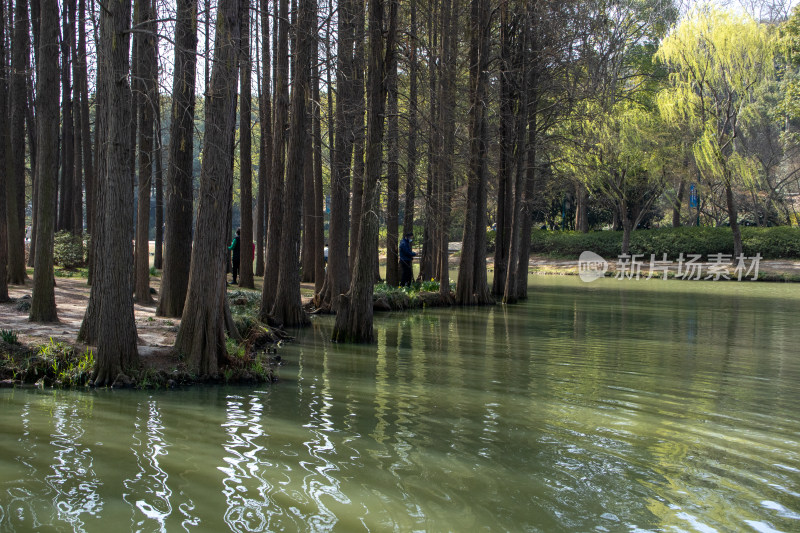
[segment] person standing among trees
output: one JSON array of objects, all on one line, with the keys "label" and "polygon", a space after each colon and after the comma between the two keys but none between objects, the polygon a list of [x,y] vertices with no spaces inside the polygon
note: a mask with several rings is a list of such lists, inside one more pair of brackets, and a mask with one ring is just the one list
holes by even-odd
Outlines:
[{"label": "person standing among trees", "polygon": [[233,240],[231,244],[228,248],[229,251],[232,251],[232,275],[233,279],[232,283],[237,285],[237,277],[239,272],[240,260],[240,228],[237,228],[236,235]]},{"label": "person standing among trees", "polygon": [[412,264],[413,258],[417,253],[412,251],[411,244],[413,240],[413,233],[406,233],[400,242],[399,247],[399,262],[401,270],[401,275],[400,286],[409,286],[413,278]]}]

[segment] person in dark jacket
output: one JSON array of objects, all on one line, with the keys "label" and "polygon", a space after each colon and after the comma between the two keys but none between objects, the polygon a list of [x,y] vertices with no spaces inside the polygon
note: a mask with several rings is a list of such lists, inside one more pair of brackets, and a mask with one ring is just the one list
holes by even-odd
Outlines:
[{"label": "person in dark jacket", "polygon": [[408,286],[411,284],[413,277],[412,262],[417,253],[412,251],[411,244],[413,241],[413,233],[406,233],[400,242],[399,247],[399,262],[401,270],[400,286]]},{"label": "person in dark jacket", "polygon": [[232,251],[232,268],[233,284],[237,284],[237,277],[239,272],[240,260],[240,228],[237,228],[236,235],[233,240],[231,244],[228,248],[229,251]]}]

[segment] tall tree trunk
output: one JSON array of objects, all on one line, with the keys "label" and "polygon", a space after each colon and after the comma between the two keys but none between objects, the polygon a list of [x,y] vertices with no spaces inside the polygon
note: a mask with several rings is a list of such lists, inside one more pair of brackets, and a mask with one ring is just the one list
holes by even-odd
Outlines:
[{"label": "tall tree trunk", "polygon": [[511,231],[513,180],[513,147],[514,139],[513,102],[511,76],[511,30],[507,2],[502,2],[500,8],[500,144],[499,168],[497,176],[497,204],[494,267],[492,294],[500,297],[504,294],[507,274]]},{"label": "tall tree trunk", "polygon": [[162,123],[161,114],[161,99],[160,90],[157,90],[155,95],[155,145],[154,149],[155,153],[154,157],[155,161],[154,177],[155,201],[155,235],[153,267],[159,270],[163,269],[164,212],[163,161]]},{"label": "tall tree trunk", "polygon": [[676,198],[673,205],[672,228],[681,227],[681,211],[685,189],[685,180],[681,178],[679,185]]},{"label": "tall tree trunk", "polygon": [[[72,67],[73,93],[73,147],[74,151],[73,158],[73,187],[70,219],[72,223],[70,230],[72,234],[78,236],[82,235],[83,229],[83,174],[84,170],[83,155],[83,134],[81,110],[81,101],[80,66],[81,60],[78,56],[76,40],[73,36],[70,40],[70,52]],[[76,0],[69,0],[68,7],[73,26],[77,23]]]},{"label": "tall tree trunk", "polygon": [[304,180],[312,161],[306,156],[311,147],[308,126],[309,115],[307,106],[310,95],[312,47],[316,46],[316,0],[301,0],[299,6],[297,33],[295,40],[295,64],[291,108],[291,119],[287,157],[287,175],[280,248],[280,266],[276,299],[271,314],[273,319],[287,327],[294,327],[308,324],[308,319],[301,306],[299,264]]},{"label": "tall tree trunk", "polygon": [[73,221],[74,173],[75,169],[74,160],[74,132],[70,51],[72,47],[71,43],[74,35],[71,17],[71,10],[69,6],[74,0],[68,0],[63,7],[63,32],[61,41],[62,79],[61,87],[62,91],[61,102],[62,107],[61,166],[61,192],[58,205],[58,219],[57,230],[73,231],[74,225]]},{"label": "tall tree trunk", "polygon": [[377,199],[378,181],[381,173],[384,114],[388,89],[385,74],[385,66],[393,53],[397,24],[398,0],[390,0],[390,13],[385,52],[383,44],[383,0],[371,0],[369,6],[369,56],[367,150],[366,171],[364,178],[363,210],[353,275],[348,293],[341,296],[332,339],[341,342],[375,342],[373,323],[373,305],[374,275],[377,257],[371,245],[378,234]]},{"label": "tall tree trunk", "polygon": [[239,287],[254,288],[253,269],[254,258],[252,253],[253,247],[252,161],[251,108],[252,103],[251,76],[250,17],[250,0],[242,0],[241,41],[240,74],[241,75],[239,104],[240,112],[240,192],[241,233],[240,238],[240,272]]},{"label": "tall tree trunk", "polygon": [[354,263],[358,250],[360,225],[363,208],[363,184],[365,169],[365,159],[364,161],[366,132],[365,125],[365,50],[366,46],[365,23],[365,0],[355,0],[355,50],[354,57],[356,89],[356,111],[354,129],[353,161],[352,172],[352,202],[350,220],[350,251],[349,264],[350,270],[354,271]]},{"label": "tall tree trunk", "polygon": [[283,200],[285,160],[284,142],[288,117],[288,75],[289,71],[288,56],[288,0],[280,0],[278,24],[278,46],[276,50],[276,69],[273,137],[272,166],[270,180],[266,260],[260,311],[260,317],[265,318],[270,314],[276,298],[280,263],[279,259],[280,255],[281,229],[283,213]]},{"label": "tall tree trunk", "polygon": [[142,33],[137,33],[140,83],[142,94],[138,109],[139,135],[138,194],[136,223],[135,300],[138,304],[148,305],[153,302],[150,292],[150,279],[149,230],[151,197],[153,170],[153,155],[154,108],[157,104],[156,24],[155,3],[151,0],[138,0],[140,12],[139,14]]},{"label": "tall tree trunk", "polygon": [[[503,303],[516,303],[519,298],[517,291],[520,259],[524,254],[521,252],[523,228],[522,218],[528,216],[524,208],[524,195],[526,176],[524,165],[525,157],[523,153],[525,142],[525,128],[531,96],[530,88],[526,87],[521,93],[515,131],[517,150],[516,165],[513,190],[509,247],[508,263],[503,299]],[[526,17],[519,44],[521,62],[523,66],[527,64],[528,56],[528,44],[530,36],[530,31]],[[524,71],[521,75],[521,79],[525,79]],[[523,260],[527,263],[527,258]]]},{"label": "tall tree trunk", "polygon": [[398,286],[400,281],[398,248],[399,240],[399,130],[398,81],[397,69],[398,65],[397,54],[392,54],[388,59],[386,67],[388,129],[387,130],[387,210],[386,214],[387,222],[387,229],[386,246],[387,250],[386,283],[392,286]]},{"label": "tall tree trunk", "polygon": [[418,102],[417,73],[418,69],[417,44],[416,0],[410,0],[410,7],[408,64],[409,80],[408,127],[408,134],[405,195],[403,233],[414,232],[415,199],[417,166],[417,108]]},{"label": "tall tree trunk", "polygon": [[576,204],[575,227],[576,231],[587,233],[589,229],[588,222],[588,192],[584,183],[579,182],[575,184],[576,198]]},{"label": "tall tree trunk", "polygon": [[451,218],[451,200],[453,184],[453,157],[455,142],[456,57],[458,28],[458,0],[444,0],[443,5],[444,21],[442,45],[442,74],[439,79],[440,84],[439,127],[442,137],[442,148],[438,172],[441,185],[439,192],[439,214],[438,253],[437,262],[440,286],[439,293],[444,300],[450,300],[448,249]]},{"label": "tall tree trunk", "polygon": [[176,317],[182,315],[189,278],[189,265],[186,259],[192,255],[193,205],[193,154],[197,35],[195,23],[198,6],[197,0],[178,0],[175,33],[176,46],[175,51],[170,136],[167,170],[167,192],[165,262],[162,274],[161,292],[156,314],[160,316]]},{"label": "tall tree trunk", "polygon": [[261,134],[259,154],[258,189],[257,197],[256,258],[255,272],[257,276],[263,276],[265,271],[265,264],[264,249],[266,237],[267,211],[268,207],[267,190],[272,170],[272,123],[270,79],[270,48],[268,0],[260,0],[262,40],[262,50],[261,93],[259,97],[259,116],[261,128]]},{"label": "tall tree trunk", "polygon": [[[58,11],[56,0],[41,0],[40,43],[39,65],[37,83],[37,111],[39,119],[37,128],[38,196],[40,202],[37,241],[37,248],[39,252],[36,257],[32,299],[29,319],[34,322],[54,322],[58,321],[54,293],[53,243],[55,216],[55,196],[58,177],[58,149],[59,77],[58,54],[54,53],[58,46]],[[27,11],[18,11],[14,21],[21,24],[21,18],[27,19]]]},{"label": "tall tree trunk", "polygon": [[[313,121],[312,128],[314,148],[314,173],[313,178],[314,198],[313,202],[314,216],[312,230],[314,234],[314,271],[315,293],[321,290],[325,275],[324,248],[323,188],[322,169],[321,106],[319,85],[320,83],[318,46],[315,46],[312,55],[312,81]],[[326,35],[326,50],[329,36],[330,27]]]},{"label": "tall tree trunk", "polygon": [[440,27],[438,23],[438,2],[434,2],[429,11],[426,23],[429,37],[428,54],[432,56],[437,56],[438,60],[428,61],[428,87],[429,97],[427,177],[425,200],[425,219],[420,266],[419,278],[423,280],[432,280],[437,273],[438,241],[436,237],[439,218],[439,200],[438,159],[441,155],[441,139],[438,128],[438,109],[439,105],[438,88],[438,72],[441,55],[439,44],[441,37]]},{"label": "tall tree trunk", "polygon": [[[8,247],[8,283],[22,285],[28,280],[25,266],[25,250],[24,246],[25,228],[24,206],[25,190],[25,121],[27,102],[27,89],[26,85],[30,51],[29,30],[29,20],[27,0],[17,0],[15,7],[14,32],[11,42],[11,130],[10,158],[11,168],[6,183],[6,212]],[[50,51],[57,61],[58,54]],[[56,13],[56,25],[58,24]]]},{"label": "tall tree trunk", "polygon": [[[307,130],[306,134],[309,138],[306,144],[308,148],[307,161],[304,165],[302,205],[302,247],[300,256],[301,280],[306,283],[314,281],[317,254],[316,249],[314,225],[315,215],[315,200],[314,175],[315,171],[314,152],[313,107],[317,107],[317,101],[310,106],[305,106],[306,111],[309,115],[306,122]],[[311,83],[317,83],[315,76],[310,80],[308,99],[313,98]],[[309,69],[313,68],[309,59]],[[313,51],[309,51],[313,56]]]},{"label": "tall tree trunk", "polygon": [[189,287],[175,346],[176,352],[186,354],[189,370],[203,376],[217,375],[219,362],[225,353],[225,338],[224,307],[225,295],[226,217],[221,217],[219,211],[232,202],[232,174],[229,169],[230,158],[227,152],[233,139],[235,124],[236,91],[238,79],[238,44],[240,37],[240,0],[220,0],[215,30],[214,63],[210,85],[207,90],[204,148],[206,154],[202,163],[197,221],[197,238],[192,250]]},{"label": "tall tree trunk", "polygon": [[738,222],[738,214],[736,205],[731,186],[730,177],[725,180],[725,190],[726,202],[730,225],[733,237],[734,245],[734,258],[737,258],[743,254],[743,248],[741,232]]},{"label": "tall tree trunk", "polygon": [[8,242],[6,210],[6,182],[10,176],[8,158],[10,149],[9,128],[8,118],[9,114],[7,93],[8,87],[8,71],[6,57],[6,25],[5,2],[0,2],[0,302],[5,302],[9,300],[7,277]]},{"label": "tall tree trunk", "polygon": [[[121,372],[126,372],[138,365],[137,338],[133,309],[132,284],[132,261],[131,230],[134,217],[131,181],[131,142],[130,137],[131,107],[115,103],[131,101],[131,89],[127,81],[130,70],[128,56],[131,22],[131,0],[111,0],[101,12],[101,38],[97,55],[102,58],[99,75],[103,82],[99,89],[107,91],[103,98],[107,104],[104,146],[105,165],[99,177],[98,190],[101,196],[99,207],[103,212],[97,219],[96,234],[102,259],[96,263],[97,269],[84,322],[96,319],[94,334],[97,346],[97,355],[95,384],[99,386],[112,384]],[[93,307],[92,299],[96,300],[94,310],[96,317],[89,316]]]},{"label": "tall tree trunk", "polygon": [[493,303],[487,282],[486,263],[486,205],[488,137],[486,99],[489,41],[489,9],[487,0],[472,0],[471,13],[470,82],[471,97],[470,116],[470,155],[466,212],[456,294],[456,302],[461,305],[480,305]]},{"label": "tall tree trunk", "polygon": [[[28,94],[27,99],[26,126],[28,133],[28,153],[31,163],[31,195],[32,213],[31,236],[29,244],[27,267],[34,267],[35,251],[35,240],[37,224],[37,206],[36,165],[36,133],[35,119],[33,111],[35,106],[33,91],[34,76],[33,71],[35,69],[30,69],[30,73],[27,78],[27,90]],[[38,22],[39,16],[32,18],[32,23]],[[33,32],[34,37],[40,32],[36,28]],[[34,38],[34,42],[38,42],[38,38]],[[38,6],[38,1],[32,4]],[[34,64],[35,60],[36,53],[34,54]]]}]

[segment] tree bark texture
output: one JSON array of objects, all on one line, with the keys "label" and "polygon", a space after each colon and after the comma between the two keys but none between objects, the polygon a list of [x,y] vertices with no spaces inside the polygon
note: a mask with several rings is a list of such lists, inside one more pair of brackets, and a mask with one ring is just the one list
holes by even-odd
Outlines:
[{"label": "tree bark texture", "polygon": [[417,116],[418,94],[417,81],[418,73],[416,0],[411,0],[409,10],[409,39],[408,60],[409,82],[408,125],[408,134],[405,193],[403,233],[414,232],[415,199],[417,167]]},{"label": "tree bark texture", "polygon": [[[11,85],[10,89],[11,99],[11,141],[9,157],[11,161],[11,168],[6,183],[6,212],[8,247],[8,283],[18,285],[24,284],[28,278],[25,267],[25,250],[24,246],[25,228],[24,203],[25,197],[25,119],[27,104],[27,71],[29,67],[29,21],[27,0],[17,0],[15,7],[14,30],[11,42]],[[58,60],[58,43],[55,49],[47,49]],[[58,33],[58,19],[56,14],[56,33]],[[54,120],[58,123],[57,112]],[[57,105],[58,96],[54,97]],[[55,167],[59,164],[56,158]]]},{"label": "tree bark texture", "polygon": [[346,291],[349,281],[348,244],[350,193],[350,175],[354,136],[354,127],[357,95],[355,81],[355,67],[353,50],[355,38],[355,21],[356,13],[352,0],[341,0],[339,4],[338,33],[337,73],[336,78],[337,96],[335,104],[334,145],[331,164],[331,214],[328,239],[329,253],[326,282],[315,300],[316,307],[335,311],[338,304],[338,297]]},{"label": "tree bark texture", "polygon": [[241,32],[240,73],[241,77],[239,105],[240,111],[239,131],[240,135],[240,211],[241,215],[240,256],[240,270],[239,287],[254,288],[253,269],[254,258],[252,253],[253,247],[252,183],[251,112],[252,97],[251,84],[250,7],[250,0],[241,0]]},{"label": "tree bark texture", "polygon": [[392,54],[388,59],[386,68],[387,86],[387,109],[388,121],[386,138],[387,144],[387,205],[386,209],[387,229],[386,246],[387,250],[386,283],[392,286],[398,286],[400,281],[398,248],[399,240],[399,124],[397,54]]},{"label": "tree bark texture", "polygon": [[472,0],[471,9],[470,86],[471,95],[470,118],[470,155],[468,176],[467,202],[456,295],[456,302],[461,305],[482,305],[493,303],[487,282],[486,261],[486,225],[488,136],[487,115],[487,80],[489,45],[489,8],[487,0]]},{"label": "tree bark texture", "polygon": [[175,346],[177,352],[185,355],[190,371],[202,376],[217,375],[219,362],[225,353],[225,318],[224,309],[225,287],[225,263],[227,247],[226,217],[220,215],[232,202],[232,176],[228,154],[234,134],[240,24],[239,0],[220,0],[217,17],[213,70],[207,91],[204,142],[205,156],[202,163],[197,221],[197,238],[192,250],[189,287]]},{"label": "tree bark texture", "polygon": [[325,275],[324,246],[323,186],[322,169],[321,105],[319,83],[320,85],[318,47],[315,46],[312,55],[312,80],[313,122],[312,127],[314,155],[313,182],[313,218],[311,230],[314,234],[314,271],[315,293],[321,290]]},{"label": "tree bark texture", "polygon": [[265,270],[265,253],[264,249],[266,238],[268,202],[267,190],[272,172],[272,123],[270,77],[271,63],[268,0],[260,0],[262,39],[261,63],[262,67],[261,92],[259,96],[259,116],[261,128],[261,135],[259,151],[258,189],[257,198],[256,231],[256,257],[255,274],[263,277]]},{"label": "tree bark texture", "polygon": [[165,262],[162,277],[161,291],[157,311],[158,316],[178,317],[182,315],[189,279],[189,263],[186,259],[192,255],[193,203],[193,154],[197,35],[195,23],[198,7],[197,0],[177,0],[176,39],[170,133],[170,143],[168,148]]},{"label": "tree bark texture", "polygon": [[283,212],[280,251],[280,266],[276,299],[271,314],[273,319],[287,327],[308,325],[308,319],[301,306],[300,283],[300,272],[299,272],[304,179],[312,162],[307,156],[311,147],[308,124],[309,117],[308,106],[310,95],[312,47],[316,46],[315,24],[316,8],[316,0],[300,0],[297,27],[295,64],[291,108],[291,119],[287,157],[287,174]]},{"label": "tree bark texture", "polygon": [[150,272],[149,237],[150,207],[153,171],[154,137],[154,109],[157,104],[156,24],[155,6],[153,0],[138,0],[141,32],[135,34],[135,39],[138,43],[138,51],[140,86],[142,90],[138,108],[138,147],[138,187],[136,229],[135,286],[135,301],[140,304],[148,305],[153,302],[150,292]]},{"label": "tree bark texture", "polygon": [[74,232],[73,209],[75,184],[74,179],[74,135],[72,83],[70,64],[70,57],[71,43],[74,33],[71,18],[71,10],[69,6],[74,0],[69,0],[64,3],[62,22],[63,30],[61,42],[62,74],[61,91],[62,121],[61,150],[61,173],[60,192],[58,206],[58,220],[56,230]]},{"label": "tree bark texture", "polygon": [[270,314],[277,295],[280,260],[281,227],[282,223],[285,156],[284,144],[288,117],[288,75],[289,71],[288,54],[288,0],[280,0],[278,23],[278,45],[276,51],[276,67],[273,134],[272,165],[270,180],[265,271],[262,289],[260,316],[264,319]]},{"label": "tree bark texture", "polygon": [[0,1],[0,120],[0,159],[0,302],[5,302],[9,300],[7,273],[8,241],[6,211],[6,182],[10,175],[8,163],[8,157],[10,148],[9,127],[8,118],[9,114],[7,93],[8,87],[8,72],[6,57],[6,24],[5,3]]},{"label": "tree bark texture", "polygon": [[369,343],[375,342],[373,323],[373,305],[374,275],[377,259],[372,244],[378,234],[377,200],[378,182],[381,172],[385,106],[388,91],[385,68],[389,58],[394,52],[394,45],[397,23],[398,1],[390,0],[390,13],[385,52],[383,33],[383,0],[372,0],[369,6],[369,62],[366,170],[364,178],[363,214],[360,226],[356,260],[349,292],[341,297],[333,334],[333,341],[344,342]]},{"label": "tree bark texture", "polygon": [[116,105],[117,102],[131,102],[131,89],[128,82],[130,67],[128,57],[131,22],[131,0],[114,0],[106,4],[107,10],[101,12],[101,40],[98,55],[106,65],[107,82],[103,86],[107,108],[106,114],[105,167],[99,183],[103,195],[101,224],[97,229],[101,254],[104,258],[98,265],[92,295],[97,299],[98,309],[96,336],[97,351],[95,385],[112,385],[120,372],[127,372],[138,364],[137,335],[133,311],[132,258],[131,230],[134,217],[130,166],[132,108],[127,105]]},{"label": "tree bark texture", "polygon": [[[32,299],[29,319],[34,322],[54,322],[58,321],[54,295],[53,244],[56,192],[58,177],[59,76],[58,57],[58,11],[56,0],[41,0],[40,44],[41,48],[39,58],[39,75],[37,81],[37,111],[39,118],[37,132],[37,167],[39,174],[37,178],[38,196],[40,202],[37,241],[37,248],[39,252],[36,257]],[[20,22],[18,15],[16,22]]]}]

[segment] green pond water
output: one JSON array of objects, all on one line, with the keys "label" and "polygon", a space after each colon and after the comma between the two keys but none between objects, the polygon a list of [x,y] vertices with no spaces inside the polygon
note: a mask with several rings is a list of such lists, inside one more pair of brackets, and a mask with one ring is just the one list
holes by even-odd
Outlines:
[{"label": "green pond water", "polygon": [[332,317],[319,317],[283,350],[279,384],[260,387],[198,387],[175,391],[116,391],[0,390],[0,531],[634,531],[800,531],[800,285],[741,282],[619,281],[608,279],[586,284],[575,278],[545,277],[533,279],[529,302],[520,305],[383,314],[376,317],[377,345],[354,347],[329,343]]}]

